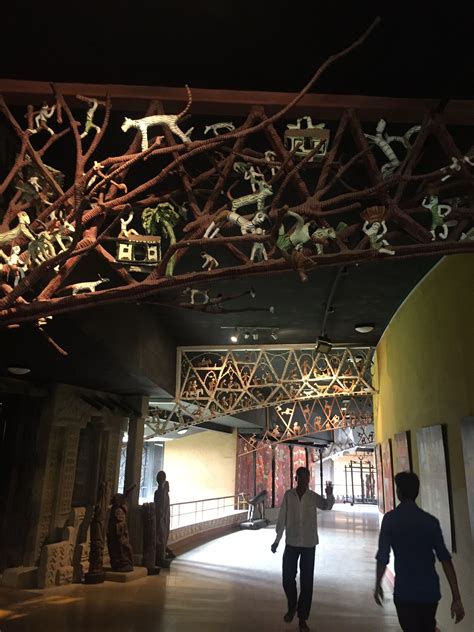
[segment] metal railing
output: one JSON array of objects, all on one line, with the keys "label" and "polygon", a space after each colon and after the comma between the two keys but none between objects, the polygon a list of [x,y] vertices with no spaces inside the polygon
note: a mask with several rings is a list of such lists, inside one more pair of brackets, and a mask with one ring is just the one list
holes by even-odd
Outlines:
[{"label": "metal railing", "polygon": [[246,496],[242,493],[230,496],[204,499],[171,504],[170,507],[170,528],[173,529],[218,518],[242,511],[247,510],[248,505]]}]

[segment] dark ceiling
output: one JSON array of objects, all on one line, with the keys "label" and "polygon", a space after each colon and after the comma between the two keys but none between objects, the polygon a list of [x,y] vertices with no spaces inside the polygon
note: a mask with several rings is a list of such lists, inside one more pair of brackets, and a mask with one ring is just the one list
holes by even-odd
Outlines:
[{"label": "dark ceiling", "polygon": [[467,3],[413,3],[409,4],[372,2],[347,3],[309,2],[276,0],[246,3],[236,0],[200,0],[161,0],[155,3],[120,0],[83,5],[52,1],[45,8],[28,2],[4,3],[1,10],[2,34],[0,41],[0,76],[19,79],[182,86],[256,90],[297,91],[321,62],[356,39],[379,14],[383,21],[362,47],[329,70],[312,91],[325,93],[441,98],[470,98],[474,96],[472,64],[472,26]]},{"label": "dark ceiling", "polygon": [[[430,97],[442,100],[474,98],[472,39],[472,23],[463,4],[456,10],[456,3],[441,7],[411,4],[409,11],[379,6],[383,3],[348,3],[345,9],[340,3],[304,2],[238,2],[169,0],[153,3],[116,1],[83,5],[50,2],[46,5],[14,2],[1,9],[0,76],[7,78],[78,82],[161,85],[253,90],[298,91],[320,63],[358,37],[379,13],[384,21],[361,48],[332,67],[316,85],[312,92],[406,97]],[[224,304],[227,309],[275,308],[273,314],[268,311],[244,311],[225,314],[208,314],[189,310],[155,307],[156,315],[179,345],[229,344],[232,328],[276,327],[280,343],[312,342],[320,334],[325,311],[328,307],[326,333],[336,342],[376,344],[396,309],[435,262],[431,257],[411,260],[351,266],[339,279],[329,305],[328,301],[337,271],[336,267],[312,271],[305,285],[293,274],[224,282],[212,286],[211,296],[243,293],[253,284],[257,297],[246,296]],[[24,329],[9,335],[1,354],[5,365],[14,361],[27,363],[33,355],[38,378],[60,380],[116,390],[153,391],[131,368],[115,365],[106,353],[91,345],[70,319],[55,318],[53,330],[71,353],[67,360],[61,359],[36,331]],[[365,336],[354,332],[354,325],[363,322],[374,323],[375,331]],[[259,335],[258,345],[273,343],[268,331]]]}]

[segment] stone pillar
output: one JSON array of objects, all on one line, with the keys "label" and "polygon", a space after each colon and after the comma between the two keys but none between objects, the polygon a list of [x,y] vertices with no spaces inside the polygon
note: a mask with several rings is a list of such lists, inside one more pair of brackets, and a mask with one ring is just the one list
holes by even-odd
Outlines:
[{"label": "stone pillar", "polygon": [[130,541],[134,555],[139,555],[142,550],[142,526],[139,509],[139,499],[141,472],[143,444],[144,440],[144,417],[135,416],[130,418],[129,426],[124,488],[124,492],[134,484],[137,485],[128,497],[129,512],[128,517]]},{"label": "stone pillar", "polygon": [[102,480],[110,483],[112,494],[117,492],[119,474],[121,449],[123,434],[127,426],[127,418],[109,415],[104,420],[104,426],[102,450],[101,463],[100,467],[99,482]]},{"label": "stone pillar", "polygon": [[28,566],[36,565],[43,545],[48,536],[52,543],[61,537],[63,528],[69,516],[74,485],[80,429],[86,425],[90,418],[90,407],[81,401],[73,388],[60,385],[54,388],[41,416],[38,442],[39,464],[33,483],[31,521],[27,541],[24,564]]},{"label": "stone pillar", "polygon": [[128,499],[129,509],[129,528],[130,540],[135,557],[136,563],[141,563],[142,543],[142,523],[139,504],[139,497],[141,477],[142,456],[144,439],[144,426],[145,418],[148,414],[148,398],[144,396],[129,398],[130,403],[136,411],[136,414],[129,419],[129,425],[126,466],[125,473],[124,492],[132,485],[136,483],[136,487],[130,495]]}]

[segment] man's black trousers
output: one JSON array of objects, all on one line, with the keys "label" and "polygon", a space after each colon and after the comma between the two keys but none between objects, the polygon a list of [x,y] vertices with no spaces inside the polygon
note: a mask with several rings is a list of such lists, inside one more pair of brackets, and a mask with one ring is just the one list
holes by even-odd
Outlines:
[{"label": "man's black trousers", "polygon": [[[292,612],[297,611],[299,619],[305,621],[308,619],[311,607],[313,588],[313,580],[315,557],[315,547],[295,547],[287,544],[283,556],[283,586],[288,602],[288,611]],[[296,581],[298,558],[300,562],[300,594],[298,599]]]},{"label": "man's black trousers", "polygon": [[396,598],[394,600],[400,625],[404,632],[435,632],[436,628],[436,619],[435,617],[438,603],[411,603],[401,601]]}]

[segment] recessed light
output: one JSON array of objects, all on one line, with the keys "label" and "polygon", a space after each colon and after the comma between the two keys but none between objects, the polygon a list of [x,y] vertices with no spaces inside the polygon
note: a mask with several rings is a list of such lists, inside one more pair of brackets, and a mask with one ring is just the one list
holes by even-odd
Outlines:
[{"label": "recessed light", "polygon": [[359,324],[355,326],[355,330],[359,333],[363,333],[363,334],[372,332],[374,329],[374,324],[371,324],[367,323],[365,324]]},{"label": "recessed light", "polygon": [[16,375],[25,375],[31,372],[31,369],[24,367],[14,366],[12,366],[7,369],[9,373]]}]

